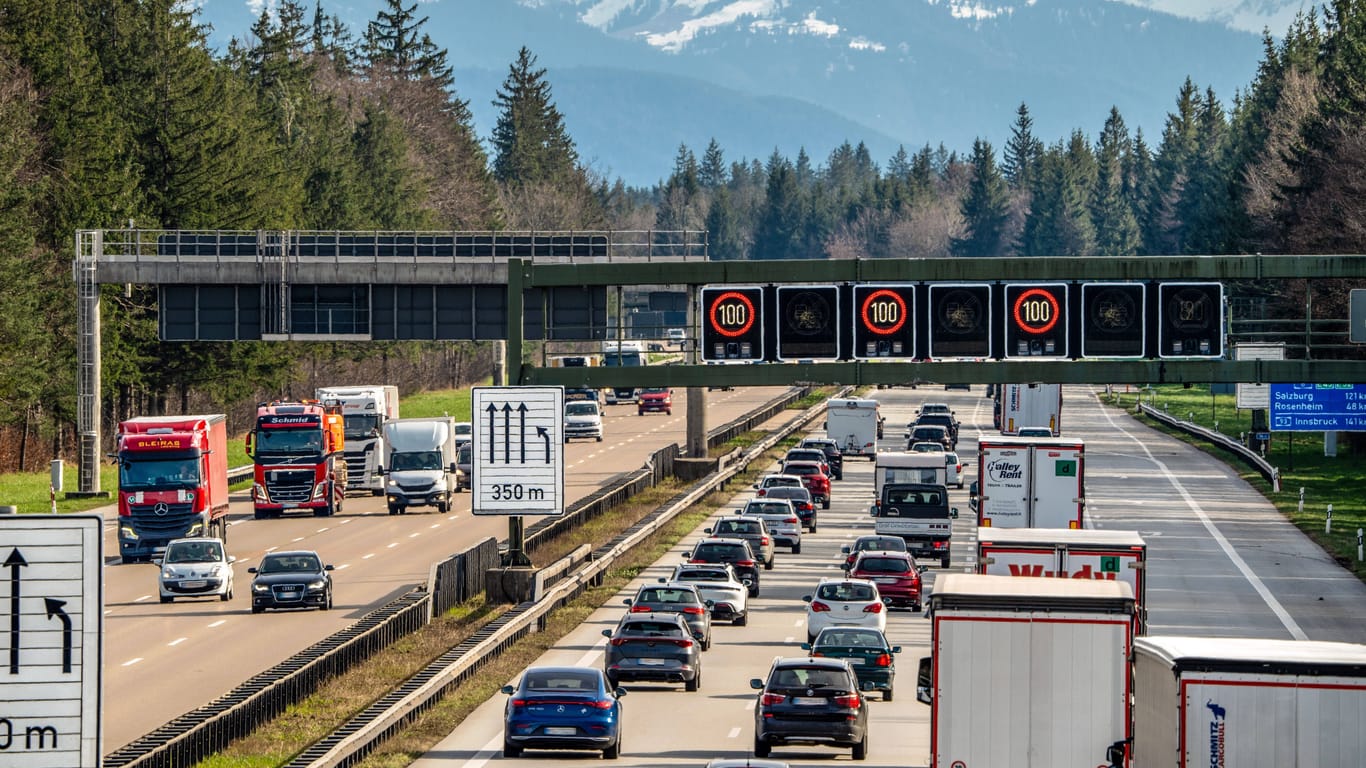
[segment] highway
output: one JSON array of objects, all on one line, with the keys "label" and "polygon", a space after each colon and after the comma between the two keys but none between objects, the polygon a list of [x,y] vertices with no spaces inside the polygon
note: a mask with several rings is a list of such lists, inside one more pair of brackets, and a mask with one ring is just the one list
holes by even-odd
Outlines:
[{"label": "highway", "polygon": [[[341,513],[331,517],[289,516],[276,520],[254,520],[248,494],[233,494],[228,549],[235,558],[235,600],[189,599],[160,604],[155,564],[120,564],[116,556],[107,557],[105,573],[103,749],[107,753],[232,689],[236,685],[361,618],[373,609],[427,581],[430,565],[488,536],[506,538],[507,518],[470,515],[470,494],[459,494],[449,515],[424,507],[400,516],[390,516],[380,497],[350,496]],[[566,495],[571,502],[589,494],[620,473],[639,468],[649,454],[667,444],[685,442],[686,397],[681,389],[675,396],[674,413],[637,416],[634,404],[606,407],[604,442],[574,441],[567,446]],[[313,548],[335,567],[335,608],[331,611],[273,611],[258,615],[250,614],[250,568],[266,551]],[[752,388],[708,393],[708,426],[713,429],[779,396],[783,388]],[[104,552],[118,553],[114,524],[116,508],[98,510],[106,517]]]},{"label": "highway", "polygon": [[[1127,415],[1101,406],[1087,387],[1068,387],[1063,412],[1064,435],[1085,439],[1089,524],[1095,528],[1139,529],[1149,542],[1149,633],[1249,636],[1366,642],[1366,586],[1337,566],[1231,470],[1209,456],[1137,423]],[[872,500],[872,462],[846,461],[844,480],[834,484],[832,509],[820,513],[819,533],[806,535],[801,556],[779,551],[775,569],[764,573],[762,597],[753,599],[747,627],[715,626],[713,647],[704,656],[702,690],[690,694],[675,686],[626,685],[622,766],[701,766],[714,757],[751,757],[755,695],[747,682],[764,676],[773,657],[798,655],[805,632],[803,594],[810,594],[819,577],[839,575],[839,545],[873,529],[866,512]],[[900,647],[895,701],[870,700],[869,766],[926,766],[929,754],[929,708],[913,698],[916,661],[929,650],[929,623],[921,614],[898,610],[889,616],[888,638]],[[958,449],[976,473],[976,440],[991,430],[991,405],[978,385],[973,392],[946,392],[936,387],[882,390],[870,394],[883,402],[887,425],[883,449],[900,448],[901,431],[922,401],[948,401],[963,423]],[[501,758],[503,695],[481,705],[461,725],[414,764],[419,768],[479,768]],[[599,632],[616,624],[624,600],[641,584],[665,574],[700,535],[705,523],[538,660],[537,664],[601,665],[604,640]],[[951,498],[962,514],[955,524],[951,569],[969,569],[976,533],[964,491],[950,489]],[[848,749],[775,748],[772,758],[796,765],[851,760]],[[517,765],[563,764],[566,760],[596,759],[596,754],[528,751]],[[937,567],[928,572],[930,590]],[[734,496],[737,506],[748,492]]]}]

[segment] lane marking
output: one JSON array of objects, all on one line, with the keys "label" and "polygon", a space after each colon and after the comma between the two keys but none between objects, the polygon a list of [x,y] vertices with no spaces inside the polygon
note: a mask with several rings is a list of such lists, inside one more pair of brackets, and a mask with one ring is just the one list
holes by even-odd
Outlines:
[{"label": "lane marking", "polygon": [[140,662],[143,661],[143,657],[138,657],[125,662],[120,666],[128,667]]},{"label": "lane marking", "polygon": [[168,647],[169,646],[173,647],[183,642],[188,639],[185,637],[181,637],[168,643]]},{"label": "lane marking", "polygon": [[145,595],[140,597],[139,597],[134,600],[135,603],[145,601],[150,599],[151,595]]},{"label": "lane marking", "polygon": [[419,532],[414,532],[409,535],[409,538],[415,538],[420,536],[422,534]]},{"label": "lane marking", "polygon": [[1096,393],[1091,391],[1092,400],[1111,426],[1137,444],[1147,457],[1174,487],[1191,510],[1231,561],[1295,639],[1307,640],[1308,636],[1234,548],[1176,476],[1170,470],[1165,463],[1155,457],[1145,444],[1118,424],[1112,417],[1108,409],[1102,406]]},{"label": "lane marking", "polygon": [[278,549],[278,546],[273,546],[263,550],[267,553],[273,552],[274,551]]},{"label": "lane marking", "polygon": [[328,527],[324,527],[319,529],[318,530],[317,528],[316,533],[322,533],[328,531],[329,529]]},{"label": "lane marking", "polygon": [[213,628],[217,627],[226,623],[226,620],[218,620],[208,625],[208,628]]},{"label": "lane marking", "polygon": [[393,548],[397,546],[399,542],[392,542],[388,544],[386,548]]},{"label": "lane marking", "polygon": [[741,729],[738,727],[733,727],[728,734],[728,738],[733,739],[737,737],[740,733]]},{"label": "lane marking", "polygon": [[354,520],[350,519],[345,519],[339,522],[341,523],[342,525],[351,523]]},{"label": "lane marking", "polygon": [[369,559],[375,556],[373,552],[368,554],[364,555],[363,554],[362,559]]},{"label": "lane marking", "polygon": [[575,667],[587,667],[596,660],[596,657],[603,653],[607,639],[601,636],[580,659],[576,662]]},{"label": "lane marking", "polygon": [[347,568],[350,564],[348,562],[347,564],[343,564],[336,566],[336,570],[343,570]]},{"label": "lane marking", "polygon": [[493,738],[478,751],[473,758],[464,762],[464,768],[483,768],[491,758],[497,754],[501,753],[502,741],[502,734]]},{"label": "lane marking", "polygon": [[291,540],[293,541],[290,543],[296,543],[304,540],[304,537],[297,537]]}]

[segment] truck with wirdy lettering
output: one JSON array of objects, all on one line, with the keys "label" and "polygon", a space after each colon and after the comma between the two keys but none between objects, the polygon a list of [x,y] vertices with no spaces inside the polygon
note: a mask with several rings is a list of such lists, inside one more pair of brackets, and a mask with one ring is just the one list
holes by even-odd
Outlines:
[{"label": "truck with wirdy lettering", "polygon": [[227,539],[228,492],[226,415],[204,415],[139,417],[120,422],[113,457],[118,465],[118,540],[122,563],[148,561],[161,553],[172,539],[201,536]]},{"label": "truck with wirdy lettering", "polygon": [[1053,437],[1061,433],[1062,391],[1061,384],[1032,383],[1028,384],[1005,384],[997,389],[997,428],[1005,435],[1016,435],[1021,428],[1047,428]]},{"label": "truck with wirdy lettering", "polygon": [[383,425],[389,421],[399,418],[399,397],[397,387],[392,385],[359,385],[318,388],[315,397],[326,407],[340,407],[343,419],[348,491],[369,491],[372,496],[384,495],[384,482],[377,470],[384,460],[385,452]]},{"label": "truck with wirdy lettering", "polygon": [[[1129,739],[1131,713],[1129,656],[1134,642],[1134,599],[1127,583],[1120,581],[1022,578],[960,573],[940,573],[928,601],[931,624],[930,656],[921,658],[917,678],[917,700],[930,706],[930,767],[1045,768],[1096,766],[1111,745]],[[909,764],[926,765],[919,755],[906,757]]]},{"label": "truck with wirdy lettering", "polygon": [[1075,579],[1118,580],[1129,584],[1135,600],[1139,634],[1143,633],[1146,623],[1145,595],[1146,591],[1147,544],[1138,532],[1121,530],[1036,528],[978,528],[976,570],[980,574]]},{"label": "truck with wirdy lettering", "polygon": [[255,519],[276,518],[289,511],[305,511],[317,516],[329,516],[342,510],[348,473],[344,452],[344,422],[340,407],[324,405],[316,400],[276,401],[259,404],[254,427],[246,436],[246,453],[254,460],[253,505]]},{"label": "truck with wirdy lettering", "polygon": [[1083,528],[1085,497],[1084,472],[1084,442],[1074,439],[1035,437],[985,437],[978,441],[978,526],[1001,528]]}]

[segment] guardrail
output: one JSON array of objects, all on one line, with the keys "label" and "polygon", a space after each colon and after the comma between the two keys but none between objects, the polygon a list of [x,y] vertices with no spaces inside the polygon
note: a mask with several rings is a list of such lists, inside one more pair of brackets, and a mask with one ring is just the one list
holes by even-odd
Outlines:
[{"label": "guardrail", "polygon": [[[482,588],[471,584],[453,585],[454,575],[450,572],[366,615],[361,620],[236,687],[232,691],[105,756],[105,768],[170,768],[194,764],[254,730],[261,723],[315,692],[321,682],[344,671],[429,622],[438,603],[446,603],[454,594],[470,594]],[[452,667],[451,674],[421,673],[356,717],[375,719],[399,706],[407,718],[424,711],[449,689],[527,631],[548,609],[534,611],[534,620],[519,619],[534,604],[524,603],[477,631],[470,639],[433,663]],[[546,599],[534,606],[559,605],[579,592],[611,563],[598,561],[610,552],[621,552],[620,540],[634,541],[662,525],[694,501],[729,480],[749,463],[736,461],[716,475],[700,480],[654,515],[668,514],[663,520],[648,518],[596,553],[590,563],[562,583],[572,585],[571,594],[558,584],[546,588]],[[629,498],[630,493],[614,494],[615,488],[647,486],[659,473],[661,462],[653,458],[648,466],[575,506],[582,512],[599,505],[594,515]],[[487,539],[443,562],[464,573],[474,564],[487,562],[495,541]],[[756,457],[787,434],[802,427],[823,412],[823,403],[754,446],[748,454]],[[350,753],[344,762],[318,764],[351,765],[389,733],[383,730]],[[395,696],[406,702],[409,690],[427,692],[426,702],[413,706],[389,702]],[[779,402],[789,403],[805,395],[805,390],[794,390],[762,407],[761,411],[774,409]],[[670,445],[656,454],[678,453],[677,445]],[[315,756],[326,740],[303,754]],[[441,679],[440,685],[421,681]],[[333,736],[350,732],[344,727]]]},{"label": "guardrail", "polygon": [[1180,420],[1147,404],[1139,403],[1137,408],[1147,415],[1171,427],[1213,443],[1237,455],[1260,472],[1267,481],[1271,483],[1273,491],[1280,492],[1280,482],[1279,469],[1271,464],[1257,452],[1250,449],[1234,438],[1188,421]]},{"label": "guardrail", "polygon": [[252,478],[253,474],[254,464],[244,465],[244,466],[228,468],[228,481],[229,485]]}]

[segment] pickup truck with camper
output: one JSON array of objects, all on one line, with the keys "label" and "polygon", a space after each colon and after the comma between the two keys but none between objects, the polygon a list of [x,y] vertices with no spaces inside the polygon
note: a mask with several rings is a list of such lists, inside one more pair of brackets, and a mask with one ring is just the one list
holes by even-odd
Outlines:
[{"label": "pickup truck with camper", "polygon": [[985,437],[979,440],[978,463],[978,523],[980,527],[1080,528],[1084,528],[1085,486],[1084,443],[1079,440],[1060,438]]},{"label": "pickup truck with camper", "polygon": [[120,422],[114,458],[118,466],[118,518],[117,539],[122,563],[145,562],[159,555],[174,538],[202,536],[226,539],[228,527],[227,434],[225,414],[139,417]]},{"label": "pickup truck with camper", "polygon": [[949,567],[952,521],[958,517],[958,510],[949,506],[947,487],[939,484],[901,483],[885,483],[877,500],[870,510],[870,514],[875,520],[875,533],[899,536],[906,541],[908,551],[918,557],[938,560],[943,568]]},{"label": "pickup truck with camper", "polygon": [[383,424],[399,417],[399,397],[397,387],[392,385],[356,385],[317,388],[315,397],[326,406],[340,407],[343,420],[344,449],[347,471],[347,490],[366,491],[375,496],[383,495],[383,479],[377,471],[386,454],[382,433]]},{"label": "pickup truck with camper", "polygon": [[[1098,765],[1111,745],[1129,738],[1131,717],[1129,655],[1134,643],[1134,602],[1127,583],[1116,581],[1017,578],[974,574],[940,573],[928,600],[931,629],[930,655],[920,659],[916,700],[930,706],[930,750],[929,761],[908,755],[908,763],[939,768],[989,766],[1007,768],[1050,768]],[[1159,753],[1152,766],[1169,766],[1171,752]],[[1229,765],[1288,765],[1254,760]]]},{"label": "pickup truck with camper", "polygon": [[382,469],[386,479],[386,496],[389,515],[404,514],[411,507],[431,506],[444,514],[450,510],[453,495],[458,487],[458,453],[454,418],[438,417],[399,419],[388,423],[384,429],[389,452]]}]

